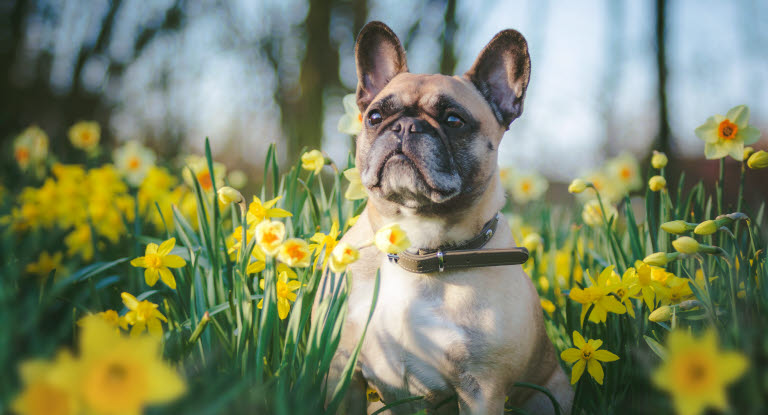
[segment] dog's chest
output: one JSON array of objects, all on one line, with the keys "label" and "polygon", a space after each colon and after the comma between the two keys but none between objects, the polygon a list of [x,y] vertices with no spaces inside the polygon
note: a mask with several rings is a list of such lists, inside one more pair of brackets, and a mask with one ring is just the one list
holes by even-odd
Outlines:
[{"label": "dog's chest", "polygon": [[461,372],[468,356],[468,350],[476,350],[481,347],[482,337],[476,330],[469,329],[466,324],[456,317],[456,310],[447,306],[446,297],[451,297],[451,303],[455,305],[457,300],[465,304],[467,313],[472,313],[473,291],[469,289],[460,289],[450,284],[450,277],[430,277],[409,273],[386,261],[381,268],[381,283],[377,307],[371,322],[362,353],[363,374],[369,384],[377,389],[385,401],[390,401],[416,395],[427,396],[429,400],[437,400],[452,393],[452,382]]}]

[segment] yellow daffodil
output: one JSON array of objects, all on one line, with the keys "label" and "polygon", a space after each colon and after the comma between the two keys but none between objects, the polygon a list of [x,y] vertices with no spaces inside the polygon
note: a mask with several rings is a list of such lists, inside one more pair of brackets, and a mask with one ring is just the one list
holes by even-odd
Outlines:
[{"label": "yellow daffodil", "polygon": [[661,229],[668,233],[680,235],[681,234],[694,230],[697,225],[694,223],[690,223],[680,220],[666,222],[661,225]]},{"label": "yellow daffodil", "polygon": [[548,188],[549,184],[545,178],[536,172],[524,172],[515,174],[511,181],[511,188],[509,189],[513,199],[518,203],[523,204],[527,203],[530,201],[540,199],[544,194]]},{"label": "yellow daffodil", "polygon": [[276,256],[282,244],[286,234],[285,225],[281,222],[265,220],[256,225],[255,230],[256,241],[264,253],[270,256]]},{"label": "yellow daffodil", "polygon": [[660,299],[665,293],[666,288],[653,277],[654,270],[664,272],[661,268],[650,266],[641,261],[635,261],[635,267],[628,268],[622,278],[627,280],[630,284],[629,286],[633,296],[637,296],[638,298],[642,298],[650,310],[654,310],[657,297]]},{"label": "yellow daffodil", "polygon": [[662,297],[661,301],[663,305],[676,304],[694,297],[694,295],[691,289],[687,278],[681,278],[671,275],[666,284],[667,289]]},{"label": "yellow daffodil", "polygon": [[330,267],[333,272],[340,273],[345,271],[348,265],[355,262],[359,259],[359,252],[357,249],[345,242],[339,242],[337,246],[333,250],[331,254]]},{"label": "yellow daffodil", "polygon": [[650,321],[658,323],[669,321],[674,315],[673,308],[667,305],[659,307],[649,314],[648,320]]},{"label": "yellow daffodil", "polygon": [[55,280],[59,280],[64,275],[62,263],[63,254],[60,252],[56,252],[52,255],[45,251],[43,251],[36,262],[31,263],[26,266],[25,271],[29,274],[31,274],[39,278],[44,281],[48,278],[52,271],[56,270]]},{"label": "yellow daffodil", "polygon": [[93,258],[94,252],[94,244],[93,246],[91,227],[87,224],[82,224],[78,226],[65,237],[65,244],[67,247],[67,255],[70,256],[80,255],[84,261],[89,261]]},{"label": "yellow daffodil", "polygon": [[660,267],[664,267],[670,262],[678,259],[680,253],[673,253],[657,252],[646,256],[642,261],[648,265]]},{"label": "yellow daffodil", "polygon": [[601,169],[598,169],[587,172],[582,178],[585,182],[592,184],[588,187],[593,190],[583,193],[582,199],[595,198],[595,192],[599,192],[602,199],[605,204],[609,204],[617,202],[624,195],[622,187],[615,177],[612,176]]},{"label": "yellow daffodil", "polygon": [[584,180],[580,179],[576,178],[578,179],[574,179],[569,185],[568,188],[568,192],[572,193],[573,194],[578,194],[583,192],[587,188],[587,184]]},{"label": "yellow daffodil", "polygon": [[251,274],[258,273],[262,271],[266,268],[266,264],[263,260],[259,260],[253,257],[251,257],[251,262],[247,265],[246,272],[247,274]]},{"label": "yellow daffodil", "polygon": [[233,188],[228,186],[224,186],[218,189],[218,198],[221,203],[226,206],[233,203],[237,204],[243,202],[244,198],[240,192]]},{"label": "yellow daffodil", "polygon": [[258,197],[254,196],[252,203],[248,206],[247,219],[247,223],[250,225],[257,224],[267,219],[276,218],[290,217],[293,215],[286,210],[274,207],[277,202],[281,199],[281,195],[275,198],[266,202],[262,203]]},{"label": "yellow daffodil", "polygon": [[120,316],[115,310],[108,310],[94,314],[89,314],[77,321],[78,326],[84,326],[88,324],[88,320],[93,319],[98,319],[109,324],[109,326],[113,328],[119,332],[120,329],[127,330],[128,326],[128,322],[124,316]]},{"label": "yellow daffodil", "polygon": [[322,153],[318,150],[312,150],[301,155],[301,159],[302,163],[302,168],[306,170],[313,171],[315,175],[319,174],[325,164],[325,159]]},{"label": "yellow daffodil", "polygon": [[330,258],[330,254],[335,248],[340,233],[339,226],[337,221],[333,221],[330,231],[326,234],[318,232],[313,235],[309,240],[314,243],[309,245],[309,247],[315,255],[314,267],[316,267],[321,255],[324,251],[324,258],[322,268],[325,268]]},{"label": "yellow daffodil", "polygon": [[608,312],[619,314],[623,314],[627,311],[624,305],[611,295],[615,287],[609,283],[609,277],[613,272],[613,266],[609,266],[602,271],[598,276],[597,280],[594,280],[587,270],[587,275],[591,285],[583,289],[576,287],[572,288],[568,298],[582,304],[581,318],[580,321],[583,322],[589,308],[593,307],[589,317],[589,321],[597,323],[606,321]]},{"label": "yellow daffodil", "polygon": [[609,177],[619,186],[621,194],[623,194],[640,189],[642,186],[642,179],[640,175],[640,168],[637,159],[629,153],[625,153],[607,161],[606,166]]},{"label": "yellow daffodil", "polygon": [[131,261],[131,266],[145,268],[145,281],[150,287],[154,286],[159,277],[171,290],[176,288],[175,278],[169,268],[180,268],[186,266],[186,261],[178,255],[169,254],[175,245],[175,237],[165,241],[159,246],[153,243],[148,244],[145,252],[145,256],[136,258]]},{"label": "yellow daffodil", "polygon": [[701,223],[694,228],[694,233],[698,235],[708,235],[713,234],[717,231],[719,227],[716,221],[712,220],[708,220]]},{"label": "yellow daffodil", "polygon": [[542,236],[535,232],[532,232],[525,236],[521,245],[526,248],[531,253],[535,252],[537,249],[543,242]]},{"label": "yellow daffodil", "polygon": [[410,242],[406,234],[402,229],[398,223],[392,223],[381,228],[376,232],[374,242],[378,249],[384,253],[393,254],[397,254],[404,251],[410,247]]},{"label": "yellow daffodil", "polygon": [[543,310],[547,312],[550,316],[552,315],[556,308],[554,304],[550,300],[544,299],[540,299],[540,303]]},{"label": "yellow daffodil", "polygon": [[[288,315],[290,311],[290,304],[296,300],[297,294],[294,292],[301,287],[301,283],[297,280],[290,280],[287,272],[279,272],[279,274],[276,282],[278,315],[281,320],[285,319]],[[262,279],[259,284],[261,289],[264,290],[266,280]],[[263,308],[263,298],[256,304],[259,309]]]},{"label": "yellow daffodil", "polygon": [[666,180],[663,176],[657,175],[650,178],[648,184],[649,189],[654,192],[658,192],[666,187]]},{"label": "yellow daffodil", "polygon": [[68,351],[60,351],[52,362],[38,359],[22,362],[18,368],[22,386],[22,390],[11,403],[12,412],[19,415],[76,415],[81,413],[81,405],[78,394],[77,382],[80,374],[78,363]]},{"label": "yellow daffodil", "polygon": [[[596,198],[587,202],[583,207],[582,214],[582,218],[585,224],[589,226],[596,227],[603,225],[603,212],[600,203]],[[612,205],[607,203],[604,200],[603,205],[605,209],[605,219],[610,222],[610,221],[613,216],[614,222],[618,215],[616,208]]]},{"label": "yellow daffodil", "polygon": [[744,146],[755,143],[760,138],[760,131],[755,127],[748,125],[750,114],[749,108],[743,104],[729,110],[725,116],[718,114],[708,118],[706,122],[695,129],[695,134],[705,142],[705,155],[707,159],[719,159],[729,155],[739,161],[743,161]]},{"label": "yellow daffodil", "polygon": [[80,121],[72,126],[69,130],[69,139],[73,146],[79,149],[91,152],[96,149],[99,143],[101,131],[100,126],[97,122],[93,121],[89,122],[85,121]]},{"label": "yellow daffodil", "polygon": [[116,333],[108,324],[95,320],[90,320],[83,328],[80,338],[81,365],[78,386],[80,390],[84,406],[88,409],[88,413],[101,414],[140,414],[146,406],[170,402],[181,396],[186,390],[185,382],[172,367],[162,361],[162,348],[158,339],[148,336],[133,337],[129,338]]},{"label": "yellow daffodil", "polygon": [[346,134],[355,135],[361,134],[362,126],[362,115],[356,101],[356,93],[345,95],[342,100],[345,113],[340,118],[337,127],[338,131]]},{"label": "yellow daffodil", "polygon": [[603,385],[604,373],[602,366],[599,362],[610,362],[619,360],[619,357],[613,353],[606,350],[599,350],[603,343],[600,339],[589,339],[587,342],[579,332],[573,331],[573,343],[575,347],[564,350],[561,354],[561,359],[568,363],[575,363],[572,369],[571,380],[571,384],[575,384],[581,377],[585,368],[598,384]]},{"label": "yellow daffodil", "polygon": [[159,337],[163,334],[162,326],[160,321],[167,322],[165,316],[157,310],[158,305],[147,300],[139,301],[136,297],[124,291],[121,295],[124,305],[130,310],[124,317],[127,322],[132,326],[131,332],[131,336],[136,336],[142,334],[146,328],[151,335]]},{"label": "yellow daffodil", "polygon": [[362,184],[359,172],[357,168],[351,168],[344,171],[344,176],[350,183],[344,195],[347,200],[355,200],[364,199],[368,197],[365,188]]},{"label": "yellow daffodil", "polygon": [[193,189],[195,188],[195,180],[199,183],[202,190],[206,192],[211,192],[214,188],[214,177],[216,188],[224,186],[224,178],[226,175],[226,166],[221,163],[215,161],[212,163],[213,169],[213,175],[210,171],[206,157],[192,155],[185,158],[185,162],[187,167],[182,170],[182,174],[185,181],[188,186]]},{"label": "yellow daffodil", "polygon": [[24,130],[14,141],[13,147],[14,149],[14,158],[22,171],[26,171],[30,166],[42,163],[46,158],[48,154],[49,144],[49,140],[47,134],[38,127],[33,125]]},{"label": "yellow daffodil", "polygon": [[760,150],[750,156],[747,162],[748,167],[752,169],[762,169],[768,167],[768,152]]},{"label": "yellow daffodil", "polygon": [[676,239],[672,243],[673,247],[679,252],[685,254],[693,254],[699,252],[700,248],[700,244],[694,239],[690,237],[685,236]]},{"label": "yellow daffodil", "polygon": [[677,414],[684,415],[695,415],[703,413],[709,407],[724,411],[727,407],[727,386],[741,377],[748,367],[748,360],[741,353],[725,351],[719,348],[717,335],[714,329],[709,329],[702,337],[697,338],[685,331],[680,330],[670,333],[666,343],[668,354],[663,364],[652,373],[652,380],[655,385],[671,394]]},{"label": "yellow daffodil", "polygon": [[146,176],[150,168],[154,166],[156,158],[154,151],[142,145],[137,141],[132,140],[127,142],[121,147],[114,150],[113,155],[115,166],[128,183],[134,186],[139,186]]},{"label": "yellow daffodil", "polygon": [[668,159],[665,153],[654,150],[651,160],[652,167],[656,169],[661,169],[665,167],[668,163]]},{"label": "yellow daffodil", "polygon": [[311,255],[311,251],[306,241],[296,238],[289,238],[280,247],[277,256],[278,260],[286,264],[291,267],[296,267],[301,268],[309,266]]},{"label": "yellow daffodil", "polygon": [[618,297],[618,301],[624,306],[628,314],[633,318],[635,318],[634,305],[631,299],[639,293],[640,287],[634,284],[633,285],[632,274],[625,273],[623,276],[619,277],[615,271],[610,274],[608,284],[613,287],[612,292]]}]

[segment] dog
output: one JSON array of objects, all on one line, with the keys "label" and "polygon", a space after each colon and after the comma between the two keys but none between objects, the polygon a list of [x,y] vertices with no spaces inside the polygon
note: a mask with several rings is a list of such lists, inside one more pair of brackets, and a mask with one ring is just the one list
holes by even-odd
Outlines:
[{"label": "dog", "polygon": [[[387,409],[384,413],[407,415],[426,408],[431,413],[502,414],[506,405],[518,407],[532,414],[554,414],[554,406],[545,394],[528,388],[514,387],[515,382],[528,382],[548,388],[567,414],[574,395],[545,330],[539,297],[531,281],[519,265],[460,268],[417,274],[371,245],[360,250],[360,259],[348,267],[349,288],[348,307],[340,342],[328,376],[328,391],[332,394],[366,326],[378,270],[381,276],[378,298],[342,407],[342,414],[369,414],[405,398],[423,396]],[[405,230],[413,248],[431,251],[472,240],[493,221],[496,229],[486,233],[483,251],[516,247],[507,223],[499,213],[505,202],[497,161],[499,143],[512,122],[521,115],[530,73],[530,60],[526,39],[516,30],[501,31],[483,48],[471,69],[462,76],[408,73],[405,53],[397,36],[383,22],[370,22],[360,31],[355,48],[358,82],[356,97],[364,125],[356,143],[356,164],[369,197],[366,208],[342,240],[358,247],[373,239],[377,229],[396,221]],[[375,391],[380,399],[366,399],[366,391]]]}]

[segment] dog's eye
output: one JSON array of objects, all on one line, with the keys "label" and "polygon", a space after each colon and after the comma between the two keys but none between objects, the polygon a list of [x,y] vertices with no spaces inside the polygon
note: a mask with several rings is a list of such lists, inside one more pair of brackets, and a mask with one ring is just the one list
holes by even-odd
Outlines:
[{"label": "dog's eye", "polygon": [[449,127],[454,128],[459,128],[463,126],[464,122],[461,118],[454,114],[450,114],[446,119],[446,123]]},{"label": "dog's eye", "polygon": [[382,122],[382,116],[379,111],[374,110],[369,113],[368,118],[371,125],[376,125]]}]

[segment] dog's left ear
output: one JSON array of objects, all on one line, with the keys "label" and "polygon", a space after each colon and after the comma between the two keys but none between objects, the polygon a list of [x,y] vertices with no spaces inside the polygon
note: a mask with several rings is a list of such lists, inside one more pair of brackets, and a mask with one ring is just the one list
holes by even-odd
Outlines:
[{"label": "dog's left ear", "polygon": [[473,83],[489,103],[498,120],[507,129],[511,123],[522,114],[525,94],[530,77],[531,64],[526,40],[518,31],[509,29],[497,34],[481,52],[472,67],[464,76]]},{"label": "dog's left ear", "polygon": [[388,26],[381,22],[373,21],[364,26],[357,38],[355,49],[356,62],[358,79],[357,94],[357,103],[360,111],[364,112],[373,99],[396,75],[408,71],[405,52],[398,38]]}]

